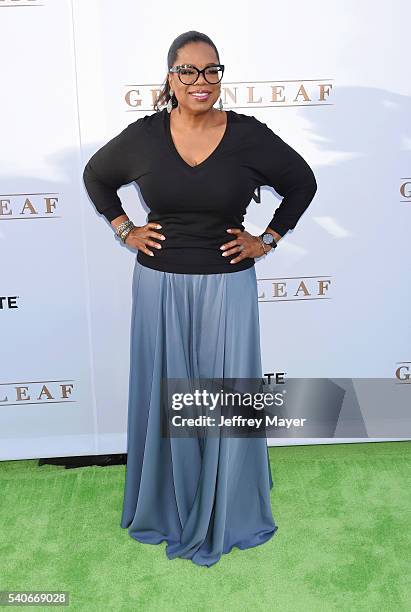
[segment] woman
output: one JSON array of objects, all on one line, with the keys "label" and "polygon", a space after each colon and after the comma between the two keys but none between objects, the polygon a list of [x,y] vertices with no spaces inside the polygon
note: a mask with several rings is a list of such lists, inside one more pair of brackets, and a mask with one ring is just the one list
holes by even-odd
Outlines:
[{"label": "woman", "polygon": [[[255,258],[268,254],[288,230],[294,227],[316,193],[316,182],[312,170],[301,156],[255,117],[221,109],[213,108],[221,94],[221,80],[224,70],[214,43],[204,34],[191,30],[179,36],[171,45],[168,55],[168,75],[154,108],[157,112],[139,118],[90,157],[84,171],[85,187],[99,213],[103,214],[126,245],[137,250],[133,279],[126,481],[121,525],[138,542],[157,544],[165,540],[167,558],[188,558],[198,565],[211,566],[234,546],[243,549],[267,542],[277,530],[270,507],[270,491],[272,483],[266,438],[217,436],[165,437],[160,436],[160,389],[163,378],[193,379],[204,378],[262,378]],[[245,232],[242,222],[253,193],[259,185],[271,185],[284,197],[262,237]],[[137,228],[127,217],[116,191],[120,186],[136,180],[150,211],[146,225]],[[167,106],[160,110],[160,102],[167,102]]]}]

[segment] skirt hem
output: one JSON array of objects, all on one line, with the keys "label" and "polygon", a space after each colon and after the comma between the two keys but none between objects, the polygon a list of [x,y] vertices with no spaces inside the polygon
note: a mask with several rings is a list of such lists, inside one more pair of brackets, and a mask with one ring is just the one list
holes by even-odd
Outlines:
[{"label": "skirt hem", "polygon": [[[237,548],[240,550],[244,550],[262,545],[266,543],[274,536],[278,529],[277,525],[272,529],[263,533],[258,540],[254,539],[248,540],[241,540],[222,549],[222,552],[215,556],[212,560],[208,560],[203,557],[202,559],[193,559],[197,556],[198,550],[191,556],[181,556],[177,554],[169,554],[166,549],[166,555],[169,560],[178,559],[176,558],[191,560],[195,565],[210,567],[218,562],[224,554],[229,554],[233,548]],[[137,536],[128,532],[128,535],[133,539],[143,544],[159,545],[165,542],[167,547],[173,544],[178,544],[178,542],[172,540],[168,537],[160,534],[154,539],[151,535],[148,539],[141,536]],[[126,527],[120,526],[124,529],[129,529]]]}]

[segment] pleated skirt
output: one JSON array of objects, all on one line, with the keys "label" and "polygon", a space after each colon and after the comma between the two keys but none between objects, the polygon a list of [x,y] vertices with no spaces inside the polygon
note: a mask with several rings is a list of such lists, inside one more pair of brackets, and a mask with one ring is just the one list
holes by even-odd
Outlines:
[{"label": "pleated skirt", "polygon": [[255,267],[231,273],[203,274],[186,274],[158,271],[142,265],[136,260],[133,274],[126,474],[121,525],[138,542],[152,544],[166,543],[165,551],[168,559],[181,558],[188,559],[198,565],[211,567],[234,547],[245,549],[265,543],[277,530],[270,504],[270,491],[273,486],[266,437],[162,437],[160,433],[160,388],[162,378],[262,378],[257,286]]}]

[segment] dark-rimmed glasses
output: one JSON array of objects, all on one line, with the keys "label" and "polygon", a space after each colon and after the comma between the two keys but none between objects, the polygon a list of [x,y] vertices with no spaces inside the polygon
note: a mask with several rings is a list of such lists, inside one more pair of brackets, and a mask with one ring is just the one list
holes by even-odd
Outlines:
[{"label": "dark-rimmed glasses", "polygon": [[221,81],[224,71],[224,65],[220,64],[207,65],[202,71],[192,64],[183,64],[170,68],[168,72],[177,73],[180,81],[184,84],[189,85],[194,84],[198,79],[200,74],[203,74],[205,80],[211,84],[215,84]]}]

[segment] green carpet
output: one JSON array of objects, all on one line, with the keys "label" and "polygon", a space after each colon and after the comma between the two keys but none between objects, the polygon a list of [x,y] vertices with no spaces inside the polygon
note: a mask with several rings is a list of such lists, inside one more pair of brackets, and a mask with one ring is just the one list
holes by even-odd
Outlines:
[{"label": "green carpet", "polygon": [[[269,451],[274,485],[271,494],[273,514],[279,530],[268,543],[246,550],[234,549],[211,568],[200,567],[185,559],[167,560],[164,545],[138,544],[120,525],[125,466],[67,469],[48,465],[39,467],[36,460],[0,462],[0,590],[65,590],[70,592],[70,607],[60,609],[108,612],[135,610],[192,612],[261,610],[298,611],[400,612],[411,609],[410,594],[410,456],[411,442],[393,442],[285,447],[271,447]],[[48,610],[43,606],[36,606],[36,610]]]}]

